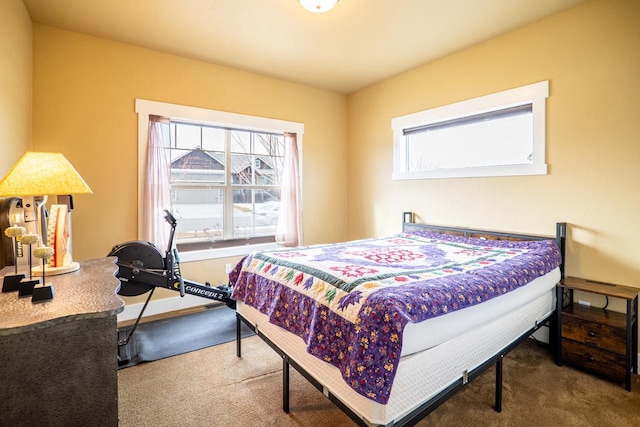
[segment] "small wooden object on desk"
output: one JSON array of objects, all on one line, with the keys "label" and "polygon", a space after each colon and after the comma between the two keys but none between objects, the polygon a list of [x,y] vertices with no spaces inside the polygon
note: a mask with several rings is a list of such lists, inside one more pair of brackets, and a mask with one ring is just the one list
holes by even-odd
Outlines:
[{"label": "small wooden object on desk", "polygon": [[[557,348],[556,361],[560,366],[564,362],[621,382],[625,381],[627,390],[631,392],[631,371],[637,373],[638,333],[638,293],[640,289],[619,285],[566,276],[557,286],[557,313],[558,317],[556,339]],[[626,300],[626,313],[620,313],[579,304],[572,299],[574,290],[582,291]]]}]

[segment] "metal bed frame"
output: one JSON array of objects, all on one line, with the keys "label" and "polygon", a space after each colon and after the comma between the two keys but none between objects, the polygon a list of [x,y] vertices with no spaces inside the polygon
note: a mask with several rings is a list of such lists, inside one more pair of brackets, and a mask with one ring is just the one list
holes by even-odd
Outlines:
[{"label": "metal bed frame", "polygon": [[[503,360],[505,356],[533,333],[548,322],[550,323],[549,331],[550,335],[549,342],[553,356],[558,358],[558,350],[555,337],[557,317],[555,310],[546,318],[527,331],[510,344],[500,350],[478,367],[470,371],[462,378],[444,389],[399,420],[392,421],[388,426],[412,426],[427,416],[447,400],[495,364],[496,368],[495,387],[495,412],[502,412],[502,394]],[[361,416],[352,410],[280,348],[240,314],[236,312],[236,325],[237,329],[236,342],[237,357],[241,357],[241,324],[244,323],[282,358],[283,382],[283,411],[289,414],[289,406],[290,389],[289,379],[290,365],[294,368],[359,426],[370,427],[370,423],[366,422]],[[416,223],[414,214],[410,212],[403,212],[403,231],[426,231],[468,237],[483,238],[491,240],[513,240],[517,241],[536,240],[549,240],[553,237],[513,233],[509,233],[467,228],[422,224]],[[556,223],[556,234],[555,238],[562,255],[562,262],[560,266],[561,278],[564,278],[564,268],[566,233],[566,223]]]}]

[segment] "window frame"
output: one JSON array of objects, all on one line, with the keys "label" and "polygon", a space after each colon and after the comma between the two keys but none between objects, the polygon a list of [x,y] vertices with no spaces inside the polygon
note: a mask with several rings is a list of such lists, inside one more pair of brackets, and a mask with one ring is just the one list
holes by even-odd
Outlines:
[{"label": "window frame", "polygon": [[[393,133],[393,180],[444,178],[454,178],[531,175],[547,175],[546,152],[546,99],[549,95],[549,80],[520,87],[447,105],[393,118],[391,125]],[[533,158],[531,164],[521,164],[492,166],[409,171],[407,157],[407,143],[404,134],[405,130],[459,119],[528,104],[532,105],[533,123]]]},{"label": "window frame", "polygon": [[[156,115],[166,117],[184,122],[211,124],[217,126],[239,128],[258,132],[275,133],[293,132],[297,134],[300,170],[302,174],[302,154],[304,127],[303,123],[282,120],[202,108],[140,99],[135,99],[135,111],[138,115],[138,183],[138,239],[141,239],[143,203],[142,197],[143,192],[145,165],[147,157],[149,115]],[[186,262],[244,255],[256,250],[263,250],[279,247],[278,243],[265,243],[261,244],[246,244],[209,249],[180,252],[181,261]]]}]

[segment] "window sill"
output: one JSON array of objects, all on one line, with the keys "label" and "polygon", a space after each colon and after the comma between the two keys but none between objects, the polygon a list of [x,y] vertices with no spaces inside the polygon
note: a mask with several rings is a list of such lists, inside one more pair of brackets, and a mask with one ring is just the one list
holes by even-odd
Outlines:
[{"label": "window sill", "polygon": [[255,251],[272,250],[280,249],[283,247],[276,243],[262,243],[264,244],[259,244],[239,246],[195,251],[183,252],[180,253],[180,262],[192,262],[230,257],[243,256]]},{"label": "window sill", "polygon": [[391,175],[393,180],[422,179],[453,178],[484,177],[513,176],[540,175],[545,175],[548,173],[547,164],[539,164],[535,165],[512,165],[485,167],[430,170],[406,172],[395,172]]}]

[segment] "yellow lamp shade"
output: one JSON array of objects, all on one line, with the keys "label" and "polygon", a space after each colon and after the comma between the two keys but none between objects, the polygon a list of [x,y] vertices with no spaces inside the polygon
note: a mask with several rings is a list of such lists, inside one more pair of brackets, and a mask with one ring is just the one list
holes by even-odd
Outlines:
[{"label": "yellow lamp shade", "polygon": [[0,197],[17,196],[68,195],[93,193],[92,191],[83,179],[65,157],[60,153],[34,152],[27,152],[13,167],[0,183]]}]

